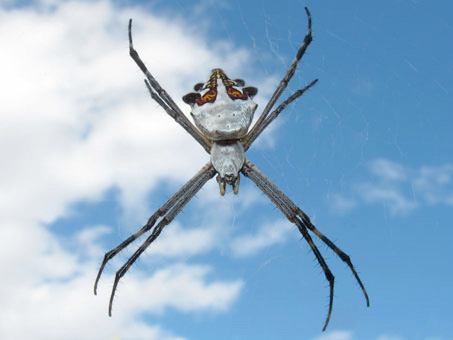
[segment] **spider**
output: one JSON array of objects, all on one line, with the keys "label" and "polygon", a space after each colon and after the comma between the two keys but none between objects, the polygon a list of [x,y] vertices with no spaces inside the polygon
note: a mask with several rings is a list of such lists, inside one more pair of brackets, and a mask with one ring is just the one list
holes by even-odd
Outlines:
[{"label": "spider", "polygon": [[295,58],[251,130],[249,130],[257,104],[252,101],[257,92],[257,88],[245,85],[242,79],[231,79],[219,68],[213,69],[207,83],[199,83],[194,86],[194,91],[184,96],[183,101],[191,106],[191,112],[196,128],[188,119],[166,91],[160,85],[148,70],[133,46],[131,29],[133,20],[129,19],[128,32],[130,56],[146,76],[145,84],[152,98],[203,147],[210,156],[210,161],[184,185],[150,217],[144,226],[113,249],[106,253],[95,281],[94,294],[96,294],[98,283],[106,264],[116,255],[131,243],[144,234],[151,231],[145,241],[116,273],[110,298],[108,312],[111,317],[113,300],[119,281],[137,259],[160,234],[164,228],[180,213],[183,208],[206,183],[217,174],[216,178],[221,195],[225,194],[227,184],[232,186],[234,194],[238,194],[241,173],[252,181],[265,194],[290,222],[294,223],[313,252],[323,271],[330,286],[329,305],[323,331],[327,328],[332,312],[334,285],[334,277],[323,257],[311,237],[309,231],[316,235],[348,265],[362,290],[368,307],[369,300],[366,290],[351,262],[350,257],[339,248],[312,224],[308,216],[297,206],[255,166],[245,158],[245,153],[256,139],[287,106],[301,96],[319,80],[317,78],[303,88],[296,91],[271,112],[272,109],[292,78],[301,59],[312,40],[311,17],[309,10],[305,7],[308,20],[308,31],[299,49]]}]

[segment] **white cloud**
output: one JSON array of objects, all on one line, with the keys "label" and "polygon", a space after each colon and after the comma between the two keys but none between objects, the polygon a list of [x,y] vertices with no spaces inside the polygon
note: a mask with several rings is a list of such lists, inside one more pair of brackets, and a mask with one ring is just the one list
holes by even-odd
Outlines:
[{"label": "white cloud", "polygon": [[406,179],[407,177],[406,169],[401,165],[397,163],[383,158],[379,158],[371,162],[369,166],[371,173],[379,177],[384,180],[395,181],[401,181]]},{"label": "white cloud", "polygon": [[151,255],[159,255],[165,257],[173,257],[190,256],[207,252],[217,245],[216,239],[219,239],[218,231],[214,228],[210,227],[190,228],[182,228],[177,222],[173,222],[171,227],[167,228],[163,234],[156,240],[152,247],[146,252]]},{"label": "white cloud", "polygon": [[348,198],[345,197],[339,194],[331,194],[329,197],[329,203],[330,203],[333,210],[342,213],[346,213],[353,209],[357,204],[356,200]]},{"label": "white cloud", "polygon": [[[3,337],[18,339],[71,339],[92,338],[93,334],[102,339],[110,339],[114,337],[133,339],[171,339],[175,337],[159,327],[144,323],[137,316],[143,312],[163,313],[166,309],[171,308],[184,312],[202,310],[223,311],[237,298],[242,284],[239,280],[228,282],[207,282],[208,267],[192,265],[176,265],[157,271],[151,278],[135,271],[124,279],[127,283],[120,285],[115,302],[113,318],[107,317],[107,303],[113,278],[109,276],[103,279],[97,297],[91,293],[95,271],[85,269],[96,267],[92,260],[89,266],[80,264],[75,266],[69,276],[53,277],[42,277],[42,282],[33,284],[26,280],[12,289],[8,286],[8,292],[2,295],[2,308],[0,312],[0,327]],[[51,319],[53,327],[46,327]],[[39,260],[44,257],[36,254]],[[25,271],[30,268],[19,268]],[[53,263],[57,263],[55,256]],[[25,321],[27,326],[23,327]]]},{"label": "white cloud", "polygon": [[424,166],[419,169],[413,182],[414,188],[424,199],[428,204],[433,205],[440,204],[453,205],[453,164],[448,164],[438,167],[428,166]]},{"label": "white cloud", "polygon": [[352,332],[348,331],[339,330],[337,331],[332,331],[322,335],[316,338],[316,340],[351,340],[353,339],[352,334]]},{"label": "white cloud", "polygon": [[247,256],[255,254],[264,248],[273,245],[285,242],[291,230],[294,230],[294,226],[286,220],[277,220],[263,225],[255,234],[244,234],[233,239],[231,244],[232,250],[234,255],[242,257],[243,256]]},{"label": "white cloud", "polygon": [[369,180],[358,182],[352,186],[352,192],[354,200],[348,199],[339,194],[332,195],[331,203],[334,210],[345,212],[352,209],[361,202],[368,204],[377,204],[382,205],[393,214],[406,214],[417,208],[427,205],[453,205],[453,164],[446,164],[438,166],[422,166],[417,169],[411,168],[395,162],[381,158],[370,162],[369,167],[370,172],[374,177]]},{"label": "white cloud", "polygon": [[[232,75],[244,74],[248,53],[229,44],[211,42],[207,45],[201,31],[191,31],[191,26],[181,21],[161,18],[140,8],[118,7],[107,1],[40,1],[15,9],[0,8],[0,39],[6,48],[0,55],[0,90],[2,94],[0,122],[0,153],[5,166],[0,167],[0,265],[6,274],[0,282],[0,327],[4,339],[88,339],[94,334],[101,339],[175,339],[170,331],[144,323],[138,314],[151,310],[162,312],[169,308],[185,311],[199,310],[224,311],[238,298],[243,283],[239,280],[208,280],[210,268],[205,266],[177,264],[159,269],[152,277],[146,277],[136,269],[124,278],[127,284],[120,284],[113,321],[107,317],[107,306],[111,276],[103,277],[98,297],[92,296],[92,285],[103,250],[98,239],[110,230],[107,226],[93,226],[63,240],[44,226],[70,213],[72,204],[81,201],[97,201],[111,188],[117,188],[121,205],[129,216],[138,216],[131,224],[140,223],[144,213],[147,193],[163,179],[182,184],[207,162],[208,156],[146,93],[141,72],[128,56],[127,23],[130,17],[134,18],[134,41],[137,49],[156,77],[184,110],[189,111],[180,99],[194,83],[206,78],[210,69],[221,65]],[[189,230],[186,234],[192,241],[189,249],[178,237],[179,225],[153,251],[163,254],[163,245],[175,256],[209,251],[213,238],[212,232],[206,228]],[[255,192],[251,192],[248,205],[261,199]],[[200,218],[210,219],[209,211]],[[71,242],[71,250],[64,249]],[[51,319],[53,327],[46,327]]]},{"label": "white cloud", "polygon": [[118,314],[121,318],[131,313],[130,306],[134,308],[134,313],[141,309],[141,312],[157,314],[161,314],[165,309],[170,308],[186,312],[200,310],[222,311],[227,309],[232,302],[237,298],[243,284],[241,280],[237,280],[229,282],[208,282],[206,277],[212,269],[207,266],[178,264],[174,264],[166,267],[156,272],[152,277],[134,274],[124,280],[124,284],[120,288],[118,296],[115,301],[115,303],[122,306],[113,311],[114,315]]},{"label": "white cloud", "polygon": [[355,190],[358,195],[365,203],[372,204],[379,204],[384,206],[389,210],[391,214],[403,214],[408,213],[418,206],[418,202],[412,197],[408,197],[404,186],[409,180],[411,176],[411,171],[400,164],[386,159],[381,158],[373,161],[369,164],[370,173],[377,177],[378,181],[360,183],[356,185]]},{"label": "white cloud", "polygon": [[76,234],[74,242],[76,247],[83,256],[94,258],[103,254],[103,250],[98,243],[100,237],[104,235],[109,234],[111,230],[108,226],[102,225],[94,226],[82,230]]},{"label": "white cloud", "polygon": [[406,197],[404,193],[401,192],[401,189],[395,186],[387,185],[377,185],[374,183],[362,183],[356,187],[356,191],[365,203],[372,204],[380,204],[385,206],[392,214],[403,213],[407,213],[411,211],[419,205],[412,199]]}]

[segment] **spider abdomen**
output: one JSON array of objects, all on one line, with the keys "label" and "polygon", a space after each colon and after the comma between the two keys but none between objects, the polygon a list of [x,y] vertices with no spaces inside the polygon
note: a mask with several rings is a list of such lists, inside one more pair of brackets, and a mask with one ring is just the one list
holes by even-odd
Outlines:
[{"label": "spider abdomen", "polygon": [[252,122],[253,116],[257,106],[251,98],[244,100],[233,100],[223,93],[225,88],[220,88],[215,102],[193,107],[191,113],[196,125],[201,131],[206,136],[210,139],[215,141],[224,140],[238,139],[245,136]]},{"label": "spider abdomen", "polygon": [[232,80],[220,69],[213,69],[208,82],[195,85],[194,90],[198,92],[189,93],[183,97],[184,102],[191,106],[191,114],[194,120],[195,124],[205,137],[213,141],[223,141],[239,139],[245,136],[252,122],[253,116],[257,106],[253,99],[257,92],[257,88],[249,86],[245,87],[244,81],[239,79]]}]

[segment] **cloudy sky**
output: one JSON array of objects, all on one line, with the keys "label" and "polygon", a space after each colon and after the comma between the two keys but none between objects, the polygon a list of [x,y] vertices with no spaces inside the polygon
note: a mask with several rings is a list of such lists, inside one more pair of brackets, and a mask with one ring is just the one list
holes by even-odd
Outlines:
[{"label": "cloudy sky", "polygon": [[[0,6],[0,161],[0,338],[10,340],[78,340],[82,339],[133,340],[292,339],[333,340],[453,340],[451,283],[453,278],[451,251],[453,194],[452,119],[453,93],[452,3],[448,1],[405,0],[372,2],[304,1],[62,1],[54,0],[26,1],[2,0]],[[337,279],[333,312],[327,332],[321,332],[328,306],[328,286],[322,271],[301,235],[246,178],[241,181],[240,194],[220,196],[215,181],[209,182],[121,280],[110,319],[107,314],[108,302],[115,272],[144,240],[136,241],[108,265],[94,297],[93,282],[104,254],[141,227],[148,217],[209,160],[207,153],[148,96],[140,70],[128,56],[127,21],[133,17],[134,44],[151,71],[187,114],[190,108],[180,100],[198,82],[206,80],[212,67],[221,67],[233,78],[241,78],[260,89],[256,99],[261,110],[293,58],[305,34],[307,25],[304,5],[312,11],[314,40],[287,90],[287,95],[318,77],[321,81],[295,104],[288,107],[246,155],[311,217],[315,224],[352,258],[372,301],[369,309],[348,267],[327,247],[315,240]]]}]

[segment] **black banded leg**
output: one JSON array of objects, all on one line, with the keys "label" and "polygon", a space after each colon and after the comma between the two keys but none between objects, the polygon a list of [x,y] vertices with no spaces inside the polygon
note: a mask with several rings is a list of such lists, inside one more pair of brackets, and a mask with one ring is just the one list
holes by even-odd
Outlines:
[{"label": "black banded leg", "polygon": [[160,208],[151,216],[143,227],[125,240],[119,245],[105,254],[104,258],[95,281],[94,290],[94,294],[96,294],[98,282],[107,263],[111,259],[131,243],[138,238],[151,229],[159,218],[165,216],[169,210],[175,206],[189,194],[191,198],[199,189],[198,187],[200,183],[206,183],[206,181],[214,176],[215,171],[210,163],[208,163],[192,178],[182,187]]},{"label": "black banded leg", "polygon": [[269,185],[267,178],[252,164],[247,160],[242,170],[244,175],[252,180],[257,186],[274,204],[285,216],[288,220],[296,225],[304,238],[313,252],[325,275],[325,276],[329,283],[330,290],[328,311],[325,323],[323,327],[323,331],[326,329],[331,315],[333,304],[334,282],[334,277],[322,255],[309,234],[307,229],[303,222],[296,217],[292,212],[292,207],[285,202],[278,193],[279,189],[274,185]]},{"label": "black banded leg", "polygon": [[[132,19],[130,19],[128,27],[129,45],[130,55],[147,78],[147,86],[153,99],[157,101],[172,118],[179,124],[209,153],[210,153],[211,144],[190,121],[177,105],[167,92],[163,89],[157,81],[148,70],[146,66],[140,58],[138,53],[133,46],[131,28],[132,30]],[[160,100],[156,99],[158,96]]]},{"label": "black banded leg", "polygon": [[259,126],[257,125],[254,130],[250,131],[250,132],[245,138],[242,143],[243,145],[244,151],[247,151],[253,143],[259,136],[268,126],[272,121],[276,119],[281,112],[291,103],[301,96],[310,88],[317,83],[318,79],[316,79],[303,88],[296,91],[282,103],[276,109],[270,113],[266,119],[261,122]]},{"label": "black banded leg", "polygon": [[311,222],[306,214],[299,208],[277,187],[250,162],[246,161],[242,170],[243,174],[251,179],[265,195],[269,197],[274,204],[290,221],[298,226],[299,230],[307,241],[321,266],[330,285],[330,289],[329,310],[323,330],[325,330],[328,324],[332,310],[333,300],[334,278],[332,274],[308,233],[306,229],[310,229],[314,233],[342,259],[350,268],[363,291],[368,307],[369,301],[367,293],[351,262],[349,257],[315,227]]},{"label": "black banded leg", "polygon": [[296,208],[298,209],[298,214],[307,227],[309,229],[318,237],[341,258],[341,260],[347,264],[360,286],[365,297],[367,306],[368,308],[370,305],[369,298],[365,288],[352,263],[349,256],[345,253],[339,248],[328,238],[312,224],[308,216],[300,208]]},{"label": "black banded leg", "polygon": [[311,20],[311,16],[309,11],[306,6],[305,9],[308,19],[308,31],[291,65],[270,99],[260,116],[248,135],[254,135],[255,131],[262,123],[268,115],[272,108],[283,92],[286,88],[289,82],[293,76],[299,63],[301,59],[305,53],[307,48],[312,40]]},{"label": "black banded leg", "polygon": [[326,278],[329,283],[330,292],[329,293],[329,306],[327,315],[322,331],[325,331],[327,327],[330,320],[331,315],[333,306],[334,286],[334,276],[331,271],[317,247],[309,234],[307,229],[305,225],[297,218],[292,222],[296,224],[299,230],[307,242],[314,254],[315,254],[316,258],[321,266]]},{"label": "black banded leg", "polygon": [[116,273],[111,295],[109,305],[109,316],[111,316],[114,296],[120,279],[121,279],[136,260],[160,234],[164,227],[171,223],[174,218],[180,213],[183,208],[198,191],[203,187],[206,182],[214,176],[216,172],[212,165],[210,164],[204,167],[200,176],[196,180],[191,187],[184,191],[180,198],[171,209],[160,221],[154,228],[149,236],[137,250]]}]

